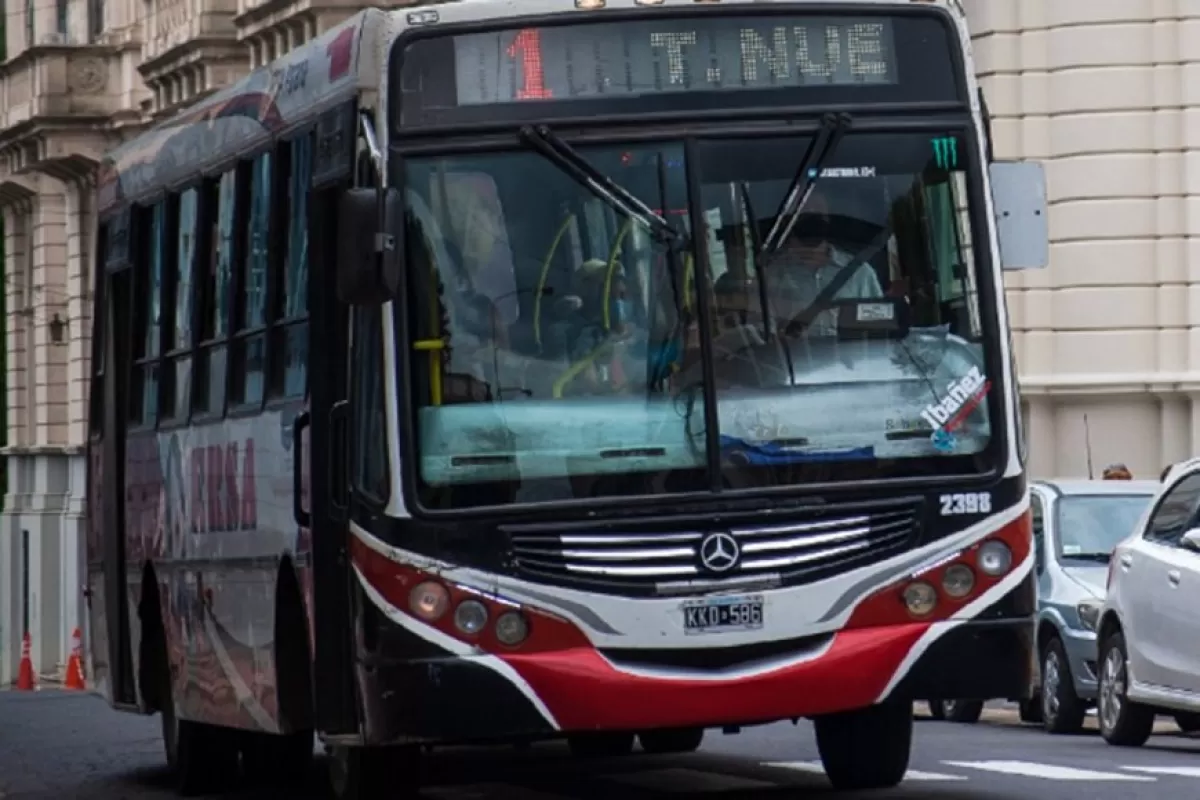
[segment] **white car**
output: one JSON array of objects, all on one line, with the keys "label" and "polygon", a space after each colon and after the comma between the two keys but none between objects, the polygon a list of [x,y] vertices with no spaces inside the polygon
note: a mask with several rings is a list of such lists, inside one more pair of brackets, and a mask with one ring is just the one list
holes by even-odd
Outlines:
[{"label": "white car", "polygon": [[1132,534],[1115,549],[1109,562],[1106,596],[1097,627],[1099,673],[1098,714],[1102,735],[1109,744],[1140,747],[1150,737],[1156,714],[1171,714],[1183,731],[1200,731],[1200,504],[1200,458],[1174,467]]}]

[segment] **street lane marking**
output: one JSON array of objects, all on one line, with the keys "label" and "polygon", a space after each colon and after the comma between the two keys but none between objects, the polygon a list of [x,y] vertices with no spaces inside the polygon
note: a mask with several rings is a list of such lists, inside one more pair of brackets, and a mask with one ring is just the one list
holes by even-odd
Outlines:
[{"label": "street lane marking", "polygon": [[682,768],[668,768],[655,770],[643,770],[629,773],[604,775],[603,780],[613,781],[659,792],[680,793],[692,793],[726,791],[779,789],[778,784],[759,780],[705,771]]},{"label": "street lane marking", "polygon": [[1186,766],[1164,766],[1160,767],[1152,766],[1121,766],[1123,770],[1139,772],[1155,775],[1163,775],[1200,778],[1200,767]]},{"label": "street lane marking", "polygon": [[[762,766],[770,768],[786,769],[824,776],[825,772],[820,762],[795,761],[797,762],[764,762]],[[968,780],[965,776],[909,770],[905,775],[904,780],[923,781],[957,781]]]},{"label": "street lane marking", "polygon": [[1052,780],[1069,781],[1103,781],[1152,782],[1157,781],[1155,777],[1092,770],[1022,761],[1006,761],[997,760],[976,762],[960,761],[944,761],[940,763],[948,766]]}]

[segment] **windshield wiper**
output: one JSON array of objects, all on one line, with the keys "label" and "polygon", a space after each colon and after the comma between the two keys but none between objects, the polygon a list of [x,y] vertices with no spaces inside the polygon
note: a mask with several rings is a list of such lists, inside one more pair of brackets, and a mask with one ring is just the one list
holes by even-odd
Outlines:
[{"label": "windshield wiper", "polygon": [[777,252],[794,228],[811,195],[815,183],[822,171],[824,165],[852,123],[851,115],[844,113],[827,113],[822,117],[820,129],[810,144],[794,175],[791,185],[774,217],[772,225],[761,246],[757,259],[759,264],[765,264],[765,260]]},{"label": "windshield wiper", "polygon": [[545,125],[521,127],[519,134],[523,142],[619,213],[623,214],[638,222],[661,242],[676,245],[683,244],[684,235],[672,226],[664,217],[657,213],[629,191],[611,179]]}]

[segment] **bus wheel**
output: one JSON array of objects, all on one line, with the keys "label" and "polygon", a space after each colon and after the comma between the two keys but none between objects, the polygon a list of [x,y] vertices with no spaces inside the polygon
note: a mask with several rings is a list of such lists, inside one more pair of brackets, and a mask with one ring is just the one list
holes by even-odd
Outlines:
[{"label": "bus wheel", "polygon": [[178,793],[184,796],[190,796],[218,792],[232,782],[237,773],[238,759],[235,731],[215,726],[179,719],[174,704],[169,668],[165,666],[165,651],[162,659],[163,665],[158,670],[158,692],[161,726],[164,748],[169,770]]},{"label": "bus wheel", "polygon": [[334,746],[330,752],[329,769],[331,792],[334,800],[373,800],[387,798],[416,798],[420,789],[420,751],[413,747],[358,747]]},{"label": "bus wheel", "polygon": [[168,699],[160,713],[164,743],[169,767],[177,792],[185,797],[218,792],[226,786],[237,773],[237,750],[232,731],[214,726],[178,719],[172,701]]},{"label": "bus wheel", "polygon": [[573,755],[583,758],[597,758],[616,757],[626,755],[632,752],[635,737],[632,733],[610,732],[587,732],[568,736],[567,740],[569,749]]},{"label": "bus wheel", "polygon": [[637,735],[644,753],[657,755],[666,754],[691,753],[698,749],[702,742],[705,733],[703,728],[681,728],[677,729],[663,729],[646,731]]},{"label": "bus wheel", "polygon": [[836,790],[855,790],[889,788],[899,784],[907,771],[910,756],[913,722],[910,703],[886,703],[858,710],[816,717],[814,723],[818,751],[827,776]]}]

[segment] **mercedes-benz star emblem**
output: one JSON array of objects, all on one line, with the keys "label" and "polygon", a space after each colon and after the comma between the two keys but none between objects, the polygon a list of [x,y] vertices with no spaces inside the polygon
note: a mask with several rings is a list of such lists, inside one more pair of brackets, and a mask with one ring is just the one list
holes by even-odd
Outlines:
[{"label": "mercedes-benz star emblem", "polygon": [[704,568],[715,573],[723,573],[733,568],[738,562],[740,555],[740,547],[737,541],[730,533],[723,532],[711,533],[701,541],[699,551],[700,561]]}]

